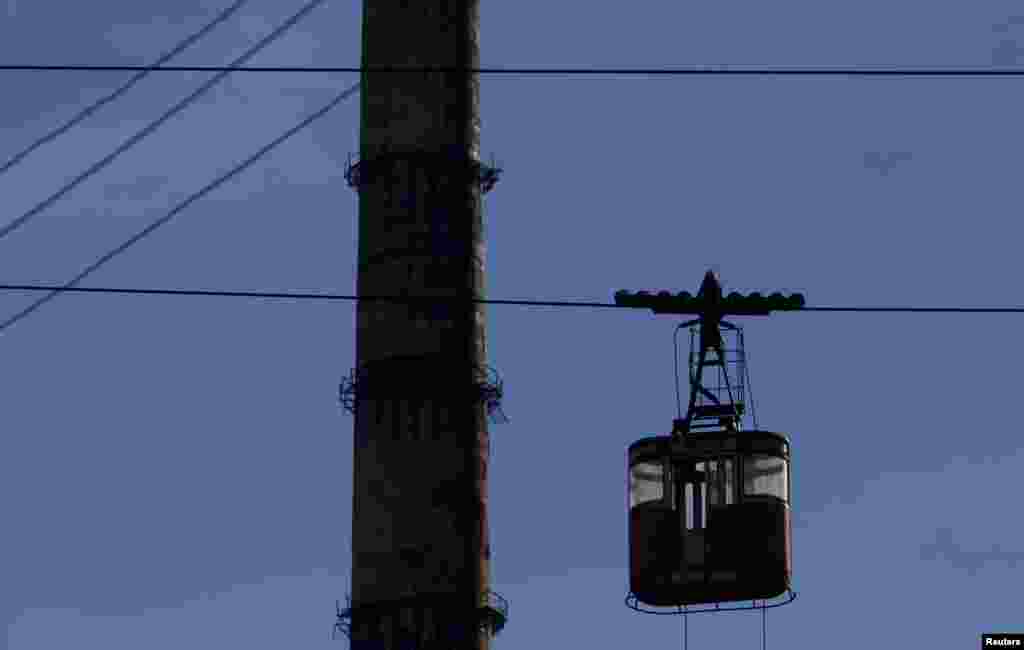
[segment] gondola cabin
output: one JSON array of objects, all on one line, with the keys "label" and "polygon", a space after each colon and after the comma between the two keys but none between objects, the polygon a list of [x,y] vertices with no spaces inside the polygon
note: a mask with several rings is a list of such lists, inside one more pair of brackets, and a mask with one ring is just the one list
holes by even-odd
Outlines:
[{"label": "gondola cabin", "polygon": [[675,606],[775,598],[790,589],[791,559],[789,498],[790,490],[790,445],[785,435],[762,431],[727,430],[691,431],[682,436],[655,436],[636,441],[628,449],[630,589],[639,601],[654,606]]}]

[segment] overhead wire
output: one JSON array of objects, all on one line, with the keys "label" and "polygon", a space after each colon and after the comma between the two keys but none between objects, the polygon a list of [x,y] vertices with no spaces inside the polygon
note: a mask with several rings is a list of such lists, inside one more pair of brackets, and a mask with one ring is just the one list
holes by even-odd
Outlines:
[{"label": "overhead wire", "polygon": [[[230,73],[235,72],[378,72],[417,73],[436,71],[466,72],[465,68],[427,67],[246,67],[241,64],[278,37],[324,0],[313,0],[284,24],[228,66],[160,66],[138,66],[44,65],[0,65],[0,70],[63,71],[139,71],[145,74],[161,71],[216,72],[220,73],[110,155],[56,194],[0,230],[0,238],[8,234],[121,153]],[[1024,69],[987,69],[953,68],[916,69],[906,68],[875,69],[865,68],[759,68],[696,67],[692,68],[473,68],[468,71],[479,74],[536,75],[630,75],[681,76],[701,75],[784,76],[788,75],[807,76],[834,75],[857,76],[1024,76]],[[189,204],[253,162],[268,148],[190,197],[163,218],[103,257],[67,284],[60,286],[3,284],[0,291],[48,291],[47,296],[0,325],[1,331],[59,293],[70,292],[238,297],[285,299],[418,301],[441,302],[468,300],[463,298],[392,296],[362,296],[306,293],[112,288],[106,287],[76,287],[77,283],[101,265],[146,235]],[[900,307],[803,307],[799,311],[973,313],[1024,313],[1024,308]],[[475,303],[529,306],[608,308],[633,308],[611,303],[567,301],[468,299]],[[316,119],[357,88],[358,84],[343,93],[333,102],[311,118]],[[246,0],[240,0],[230,11]]]},{"label": "overhead wire", "polygon": [[207,66],[163,66],[154,69],[141,66],[119,65],[31,65],[9,64],[0,66],[0,71],[78,71],[105,72],[143,70],[166,72],[222,72],[287,73],[349,73],[372,72],[394,73],[469,72],[482,75],[541,76],[817,76],[883,77],[888,76],[913,77],[1024,77],[1024,68],[860,68],[856,67],[818,68],[754,68],[715,66],[699,66],[680,68],[510,68],[499,67],[463,68],[436,66],[263,66],[237,67]]},{"label": "overhead wire", "polygon": [[[517,306],[628,309],[641,309],[632,306],[601,302],[561,300],[496,299],[430,296],[384,295],[360,295],[327,293],[247,291],[186,289],[95,287],[80,287],[71,285],[11,284],[0,284],[0,291],[18,292],[82,293],[181,296],[227,297],[294,300],[346,301],[378,301],[400,303],[466,303]],[[1024,313],[1024,307],[977,308],[971,307],[823,307],[805,306],[798,309],[780,310],[779,313],[820,312],[926,313]],[[198,197],[194,195],[185,201],[190,202]],[[183,205],[179,204],[173,211],[183,209]]]},{"label": "overhead wire", "polygon": [[199,87],[199,88],[119,146],[110,154],[91,166],[57,191],[28,211],[4,226],[0,230],[0,238],[5,237],[33,217],[52,205],[85,180],[104,168],[123,153],[153,132],[169,119],[183,110],[211,88],[224,80],[232,67],[243,63],[259,52],[286,32],[309,13],[326,0],[312,0],[272,32],[237,58],[226,68]]},{"label": "overhead wire", "polygon": [[762,650],[766,650],[766,608],[762,606],[761,610],[762,618]]},{"label": "overhead wire", "polygon": [[63,124],[45,134],[17,153],[0,167],[1,176],[43,145],[54,140],[84,120],[105,105],[117,99],[145,78],[159,66],[172,59],[202,38],[216,27],[224,22],[251,0],[236,0],[233,4],[222,11],[211,21],[196,32],[187,37],[170,50],[158,58],[152,65],[141,69],[127,81],[115,90],[84,108]]},{"label": "overhead wire", "polygon": [[73,289],[75,285],[109,261],[163,225],[187,207],[224,183],[246,169],[265,155],[327,113],[358,90],[360,85],[357,83],[339,94],[317,111],[310,115],[243,161],[178,204],[165,215],[98,259],[61,287],[56,287],[48,293],[0,324],[1,332],[33,312],[41,306],[58,295]]}]

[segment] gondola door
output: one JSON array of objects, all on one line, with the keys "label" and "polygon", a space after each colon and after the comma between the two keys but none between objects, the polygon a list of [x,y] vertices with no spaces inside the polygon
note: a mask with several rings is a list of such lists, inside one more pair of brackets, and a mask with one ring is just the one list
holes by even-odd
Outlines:
[{"label": "gondola door", "polygon": [[673,509],[678,517],[681,544],[679,548],[680,558],[678,565],[678,574],[673,582],[680,584],[702,585],[706,580],[705,526],[706,522],[706,487],[707,475],[704,469],[705,463],[701,461],[695,462],[691,460],[678,462],[673,465],[672,480]]}]

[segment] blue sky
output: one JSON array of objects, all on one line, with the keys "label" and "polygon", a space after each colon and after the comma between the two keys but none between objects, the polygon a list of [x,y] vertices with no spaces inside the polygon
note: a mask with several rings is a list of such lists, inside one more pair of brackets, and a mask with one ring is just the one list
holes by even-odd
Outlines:
[{"label": "blue sky", "polygon": [[[337,382],[354,364],[353,305],[236,299],[63,295],[0,335],[0,392],[5,398],[0,454],[0,618],[9,648],[328,648],[335,598],[345,598],[349,568],[352,422],[337,402]],[[1022,82],[1015,79],[621,78],[485,77],[481,85],[484,157],[494,154],[506,172],[485,203],[490,297],[610,301],[615,289],[695,290],[706,268],[716,268],[728,291],[803,291],[814,306],[997,306],[1018,304]],[[910,642],[937,648],[970,648],[983,632],[1024,630],[1018,595],[1024,535],[1017,512],[1024,453],[1008,409],[1018,401],[1018,316],[802,313],[743,320],[760,425],[792,438],[795,603],[768,615],[768,647],[849,648]],[[490,479],[494,588],[511,602],[511,617],[495,648],[676,646],[682,621],[636,614],[621,604],[626,588],[625,448],[637,438],[667,432],[675,413],[671,335],[675,320],[644,311],[489,307],[489,360],[505,381],[507,424],[493,425]],[[1009,2],[895,2],[553,3],[528,1],[482,4],[482,62],[494,66],[954,66],[1024,65],[1024,11]],[[94,286],[354,292],[358,200],[343,178],[346,156],[358,150],[358,100],[354,98],[89,278]],[[60,283],[355,82],[356,75],[245,75],[226,83],[0,244],[0,276],[6,283]],[[0,24],[0,60],[12,63],[147,64],[227,6],[221,2],[7,0]],[[117,102],[0,178],[4,223],[19,216],[203,82],[205,74],[154,74]],[[12,154],[125,80],[131,73],[4,72],[0,158]],[[333,0],[252,61],[254,65],[358,65],[361,3]],[[302,3],[256,0],[174,62],[181,64],[225,64],[297,10]],[[758,647],[760,614],[690,617],[691,647]],[[0,298],[5,317],[34,298],[10,292]]]}]

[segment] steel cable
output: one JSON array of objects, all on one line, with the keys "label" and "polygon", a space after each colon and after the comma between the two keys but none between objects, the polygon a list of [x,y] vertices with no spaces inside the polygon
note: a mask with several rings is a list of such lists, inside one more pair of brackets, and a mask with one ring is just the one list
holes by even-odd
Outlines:
[{"label": "steel cable", "polygon": [[202,28],[179,43],[150,66],[142,69],[114,91],[91,104],[80,111],[73,117],[62,125],[36,140],[27,147],[20,151],[0,167],[1,176],[43,145],[52,141],[86,119],[100,108],[118,98],[151,73],[154,69],[178,55],[226,20],[251,0],[237,0],[233,4],[224,10]]},{"label": "steel cable", "polygon": [[227,77],[230,67],[242,64],[282,35],[310,12],[322,4],[325,0],[311,0],[303,8],[231,63],[228,69],[223,70],[205,83],[198,89],[123,143],[112,152],[43,201],[22,215],[0,229],[0,238],[3,238],[64,196],[79,184],[105,167],[123,153],[153,132],[169,119],[180,112],[207,91]]},{"label": "steel cable", "polygon": [[55,289],[5,321],[0,326],[1,332],[28,315],[50,300],[72,287],[115,257],[166,223],[177,214],[187,207],[241,172],[288,139],[327,113],[358,90],[358,83],[341,93],[321,108],[243,161],[175,206],[170,212],[101,257],[60,288]]}]

